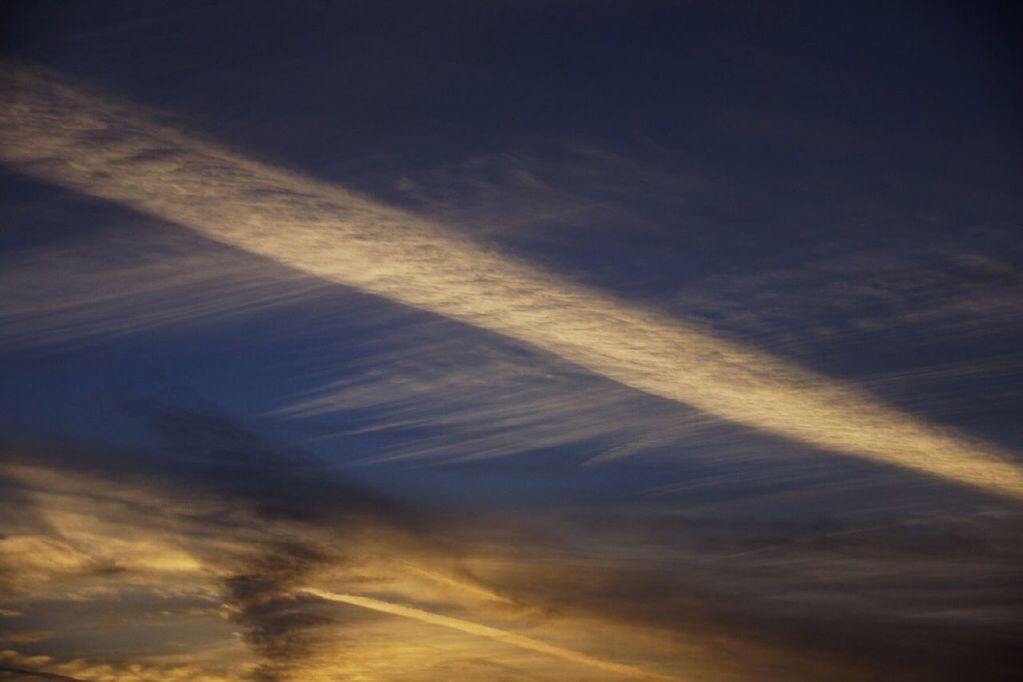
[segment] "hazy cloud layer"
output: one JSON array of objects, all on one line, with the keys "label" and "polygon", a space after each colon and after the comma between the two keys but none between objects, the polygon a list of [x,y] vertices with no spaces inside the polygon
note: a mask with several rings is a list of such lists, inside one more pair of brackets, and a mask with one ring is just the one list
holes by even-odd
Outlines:
[{"label": "hazy cloud layer", "polygon": [[10,68],[3,148],[4,160],[20,170],[178,222],[212,238],[273,259],[291,267],[521,340],[634,388],[685,403],[724,418],[824,448],[910,468],[1013,496],[1023,494],[1023,478],[1008,452],[925,423],[885,406],[866,394],[662,314],[637,308],[459,239],[437,225],[372,202],[347,191],[263,165],[151,123],[124,108],[110,105],[31,71]]},{"label": "hazy cloud layer", "polygon": [[392,682],[673,679],[713,682],[1003,682],[1023,670],[1023,276],[1018,18],[998,3],[808,3],[522,2],[58,2],[5,2],[0,79],[0,680],[91,682]]},{"label": "hazy cloud layer", "polygon": [[[275,462],[266,448],[241,471],[228,454],[224,469],[211,468],[226,440],[210,441],[201,470],[160,453],[118,452],[62,446],[4,449],[3,486],[23,492],[28,501],[0,547],[6,575],[33,575],[33,580],[4,584],[4,663],[13,668],[85,679],[305,680],[344,673],[382,679],[432,679],[457,670],[509,679],[585,676],[610,680],[631,677],[726,680],[867,680],[883,672],[907,679],[1000,679],[1018,663],[1014,644],[1020,621],[1018,515],[1003,509],[955,519],[929,515],[895,521],[823,523],[728,518],[728,504],[715,515],[682,513],[656,502],[644,507],[549,515],[541,529],[521,518],[472,513],[437,522],[404,523],[401,508],[324,473],[307,479],[290,455]],[[59,625],[63,642],[22,637],[23,632]],[[233,449],[251,449],[255,442],[242,438]],[[74,658],[53,656],[54,649],[78,652]],[[94,629],[120,641],[95,641]],[[187,430],[210,428],[206,419]]]},{"label": "hazy cloud layer", "polygon": [[[9,509],[0,546],[4,593],[5,617],[23,626],[0,637],[9,646],[47,651],[49,641],[25,639],[23,622],[61,618],[64,636],[74,636],[76,620],[87,616],[94,627],[109,618],[150,618],[142,609],[155,608],[189,632],[171,635],[151,653],[131,654],[120,660],[81,658],[63,661],[44,654],[8,653],[13,668],[80,679],[234,679],[236,675],[263,680],[309,679],[331,668],[327,662],[350,637],[360,638],[360,618],[349,624],[317,606],[305,589],[337,588],[423,603],[516,616],[530,610],[476,579],[451,549],[397,506],[328,473],[309,459],[274,452],[251,435],[212,413],[168,413],[163,406],[134,407],[156,435],[184,447],[185,458],[177,452],[130,453],[99,447],[6,445],[3,458],[2,485],[26,500],[19,510]],[[603,667],[607,672],[636,669],[507,631],[510,643],[525,641],[543,658],[553,652],[575,665]],[[179,636],[202,636],[203,647],[174,652]],[[150,652],[144,627],[137,647]],[[230,638],[232,626],[248,652]],[[166,663],[175,654],[181,663]],[[88,606],[76,615],[76,604]]]}]

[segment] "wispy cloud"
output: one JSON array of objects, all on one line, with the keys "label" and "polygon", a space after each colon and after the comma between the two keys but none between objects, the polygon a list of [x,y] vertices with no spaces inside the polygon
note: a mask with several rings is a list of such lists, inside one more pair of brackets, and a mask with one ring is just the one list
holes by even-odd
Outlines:
[{"label": "wispy cloud", "polygon": [[[12,633],[60,628],[60,641],[22,641],[1,662],[30,671],[98,681],[115,674],[143,680],[304,680],[332,674],[430,682],[463,674],[499,679],[564,679],[583,674],[608,681],[650,672],[685,679],[871,679],[872,670],[940,670],[970,652],[991,652],[982,666],[967,660],[976,679],[994,679],[1011,664],[1007,643],[986,641],[992,629],[1009,632],[1020,621],[1012,590],[1019,562],[1018,516],[995,507],[988,516],[927,519],[902,524],[834,525],[682,515],[653,499],[646,509],[598,508],[544,516],[542,526],[480,514],[446,515],[440,525],[287,454],[277,452],[216,417],[179,414],[162,421],[182,443],[173,455],[57,445],[6,449],[0,462],[0,485],[19,494],[20,504],[9,512],[0,553],[4,574],[17,577],[0,597]],[[357,607],[342,609],[324,599]]]},{"label": "wispy cloud", "polygon": [[[293,457],[276,461],[245,438],[228,447],[224,439],[236,431],[222,422],[214,430],[222,439],[202,445],[202,437],[187,442],[194,459],[67,446],[6,448],[0,461],[0,484],[21,494],[24,504],[12,511],[0,549],[0,564],[9,580],[0,586],[0,603],[19,621],[18,629],[61,623],[62,642],[8,640],[31,652],[10,651],[3,660],[28,672],[95,680],[120,675],[135,679],[258,680],[312,679],[341,665],[354,675],[377,669],[374,679],[445,679],[433,634],[385,627],[325,608],[303,589],[344,591],[349,603],[458,631],[458,640],[442,646],[441,662],[476,670],[479,657],[530,671],[551,671],[550,656],[568,672],[586,666],[610,679],[641,676],[639,669],[595,655],[602,637],[589,632],[586,622],[545,612],[543,600],[511,598],[471,572],[446,534],[404,524],[393,506],[320,471],[306,479]],[[616,631],[622,659],[642,661],[652,649],[657,655],[654,668],[677,663],[671,643],[634,641],[636,627],[605,623]],[[509,644],[537,655],[538,661],[499,653]],[[183,433],[201,431],[210,425],[194,421],[179,424]],[[480,640],[498,640],[496,653],[473,643],[470,633]],[[689,665],[717,669],[712,657],[696,657]],[[97,653],[94,635],[77,634],[81,627],[103,631]],[[375,644],[381,642],[404,645],[384,656]],[[396,604],[426,604],[449,615]],[[234,459],[242,451],[250,458],[241,470]],[[477,621],[508,623],[503,627],[479,625]],[[513,566],[517,572],[528,568],[528,560]],[[366,595],[386,595],[393,603]]]},{"label": "wispy cloud", "polygon": [[382,205],[349,191],[258,162],[152,122],[151,117],[95,97],[38,72],[8,66],[0,153],[6,163],[25,173],[180,223],[210,238],[271,259],[298,270],[517,339],[631,387],[692,406],[725,419],[828,450],[908,468],[1005,495],[1023,498],[1023,476],[1009,452],[899,412],[864,392],[662,313],[637,307],[473,243],[428,220]]},{"label": "wispy cloud", "polygon": [[633,667],[557,646],[528,637],[496,628],[411,607],[365,596],[339,593],[315,588],[300,588],[302,592],[330,601],[339,602],[457,630],[466,633],[499,641],[517,647],[539,652],[600,670],[631,678],[653,680],[672,680],[676,678],[649,672]]},{"label": "wispy cloud", "polygon": [[[135,453],[104,447],[6,445],[0,453],[0,487],[21,501],[17,508],[4,508],[4,535],[0,540],[0,602],[25,631],[26,623],[63,621],[64,650],[75,651],[75,604],[87,603],[102,623],[111,611],[137,624],[128,631],[121,622],[105,624],[103,638],[122,637],[121,649],[142,648],[144,661],[154,662],[146,637],[166,638],[168,653],[192,638],[193,657],[157,665],[139,679],[175,679],[172,668],[183,670],[181,679],[200,679],[200,671],[210,672],[208,679],[232,679],[216,672],[231,670],[255,679],[289,679],[335,621],[293,603],[293,588],[326,575],[346,586],[357,584],[463,601],[499,601],[500,596],[477,581],[446,548],[404,515],[401,506],[327,473],[307,459],[273,450],[215,413],[166,412],[164,405],[135,406],[145,421],[179,444],[175,455]],[[128,669],[115,661],[85,661],[37,661],[37,668],[88,679]],[[151,623],[154,610],[167,622]]]}]

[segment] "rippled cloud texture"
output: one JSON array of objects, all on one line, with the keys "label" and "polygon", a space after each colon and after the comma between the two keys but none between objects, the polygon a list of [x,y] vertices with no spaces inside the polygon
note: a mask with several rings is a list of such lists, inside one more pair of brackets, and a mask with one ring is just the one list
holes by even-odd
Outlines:
[{"label": "rippled cloud texture", "polygon": [[633,307],[450,236],[439,226],[387,208],[346,191],[243,159],[217,147],[192,140],[49,79],[10,67],[9,99],[3,120],[5,133],[2,147],[5,161],[28,173],[186,225],[210,237],[303,271],[521,340],[627,385],[693,406],[719,416],[817,446],[914,469],[1017,497],[1023,497],[1023,474],[1006,451],[929,426],[850,388],[684,323]]},{"label": "rippled cloud texture", "polygon": [[997,32],[979,10],[927,7],[776,10],[718,3],[125,3],[39,3],[11,11],[0,80],[0,679],[106,682],[662,680],[730,682],[1014,680],[1023,664],[1023,438],[1023,323],[1017,118]]}]

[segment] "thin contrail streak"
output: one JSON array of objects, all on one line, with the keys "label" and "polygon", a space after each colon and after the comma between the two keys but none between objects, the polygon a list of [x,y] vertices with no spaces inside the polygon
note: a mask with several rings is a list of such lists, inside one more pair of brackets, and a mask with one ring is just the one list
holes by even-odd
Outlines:
[{"label": "thin contrail streak", "polygon": [[632,666],[616,663],[496,628],[411,607],[386,601],[362,596],[331,592],[314,588],[302,588],[302,592],[330,601],[340,602],[376,611],[407,618],[460,631],[466,633],[487,638],[513,646],[553,656],[575,663],[632,678],[652,680],[678,680],[678,678],[648,672]]},{"label": "thin contrail streak", "polygon": [[628,386],[692,406],[716,416],[820,448],[910,469],[1019,499],[1023,497],[1023,474],[1007,451],[903,413],[858,388],[832,380],[748,346],[726,340],[701,327],[626,302],[472,243],[425,219],[380,204],[345,189],[249,159],[221,147],[156,124],[133,109],[105,101],[39,72],[7,65],[3,70],[4,100],[0,112],[0,160],[21,172],[179,223],[212,239],[327,279],[523,341]]}]

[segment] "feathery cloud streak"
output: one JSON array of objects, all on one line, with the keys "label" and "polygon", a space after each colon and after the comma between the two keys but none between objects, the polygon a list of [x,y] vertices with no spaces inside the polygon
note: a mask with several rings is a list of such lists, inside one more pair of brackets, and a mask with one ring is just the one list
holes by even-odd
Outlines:
[{"label": "feathery cloud streak", "polygon": [[1007,451],[933,425],[882,404],[867,393],[816,374],[755,349],[726,340],[705,329],[586,288],[453,234],[437,223],[386,206],[339,187],[264,164],[158,124],[129,107],[107,102],[38,71],[8,65],[4,70],[5,101],[0,109],[0,160],[21,172],[179,223],[207,237],[329,280],[511,337],[547,351],[628,386],[695,407],[722,418],[825,449],[915,470],[1001,494],[1023,499],[1023,474]]}]

